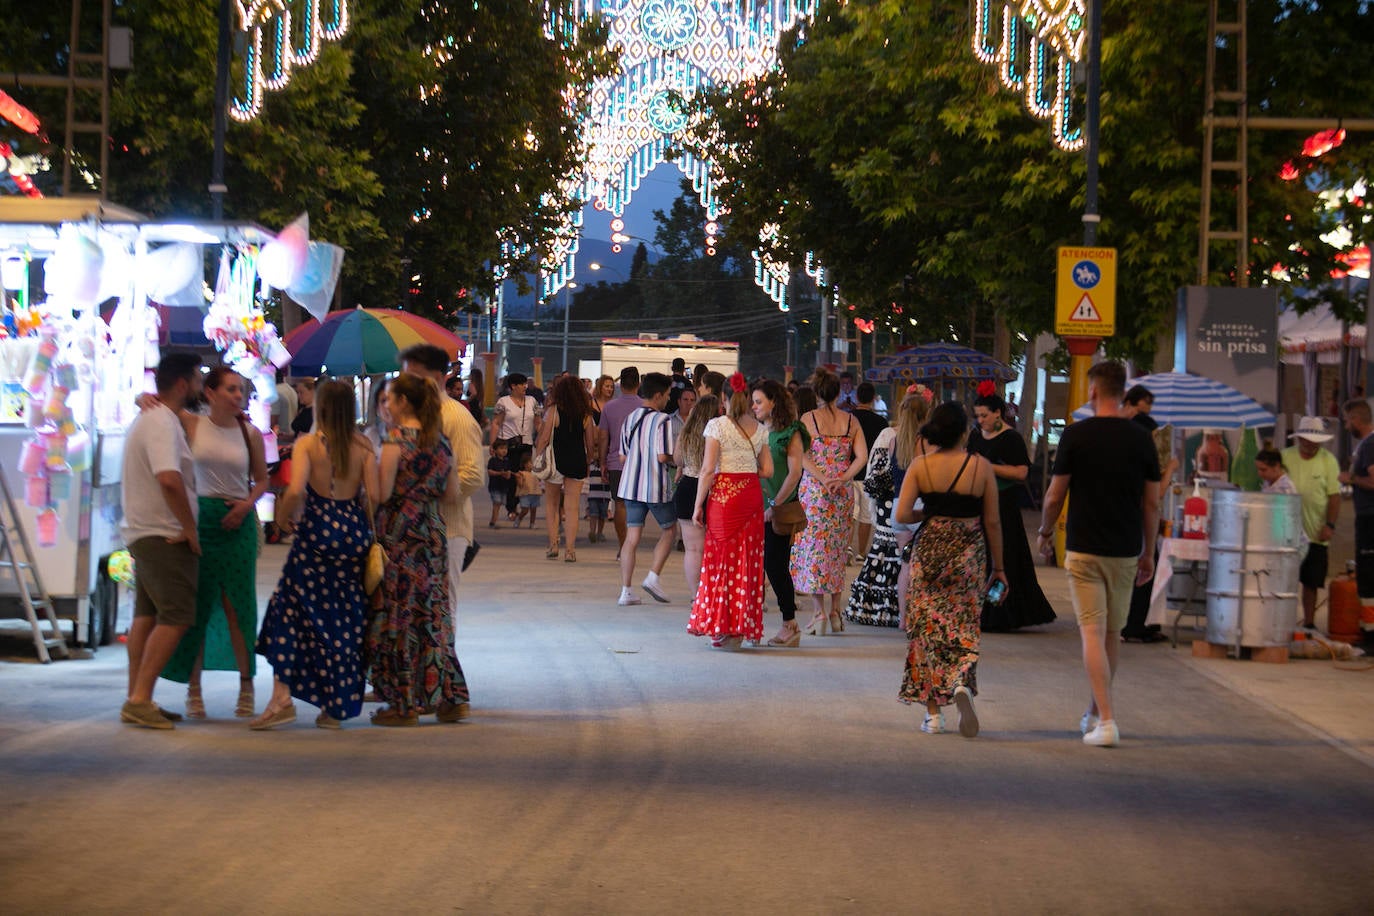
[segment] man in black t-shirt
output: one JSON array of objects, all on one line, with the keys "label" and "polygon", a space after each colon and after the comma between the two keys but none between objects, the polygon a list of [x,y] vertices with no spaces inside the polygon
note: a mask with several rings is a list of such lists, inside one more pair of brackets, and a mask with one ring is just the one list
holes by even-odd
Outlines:
[{"label": "man in black t-shirt", "polygon": [[1357,442],[1351,460],[1349,470],[1338,475],[1340,482],[1351,486],[1354,511],[1357,592],[1361,606],[1363,647],[1367,655],[1374,652],[1374,629],[1365,628],[1366,610],[1374,604],[1374,419],[1368,402],[1362,398],[1355,398],[1346,402],[1343,411],[1345,429]]},{"label": "man in black t-shirt", "polygon": [[1153,541],[1158,521],[1158,488],[1146,484],[1159,481],[1161,474],[1156,450],[1147,430],[1121,415],[1126,371],[1118,362],[1098,362],[1089,371],[1089,396],[1096,416],[1070,425],[1060,439],[1039,532],[1038,546],[1042,553],[1052,552],[1053,528],[1069,496],[1065,567],[1082,640],[1084,664],[1092,691],[1092,700],[1080,723],[1084,744],[1109,747],[1120,743],[1110,693],[1119,650],[1118,634],[1127,619],[1133,585],[1151,579],[1154,565]]}]

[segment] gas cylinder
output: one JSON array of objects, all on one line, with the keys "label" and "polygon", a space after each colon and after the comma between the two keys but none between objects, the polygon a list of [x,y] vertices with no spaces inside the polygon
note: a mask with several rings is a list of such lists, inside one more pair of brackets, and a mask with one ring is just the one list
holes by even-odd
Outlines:
[{"label": "gas cylinder", "polygon": [[1195,481],[1193,494],[1184,502],[1183,511],[1182,537],[1188,539],[1208,539],[1208,504],[1206,499],[1202,496],[1199,483]]},{"label": "gas cylinder", "polygon": [[1328,632],[1331,639],[1353,644],[1361,639],[1360,625],[1361,609],[1356,580],[1352,572],[1329,581],[1328,618]]}]

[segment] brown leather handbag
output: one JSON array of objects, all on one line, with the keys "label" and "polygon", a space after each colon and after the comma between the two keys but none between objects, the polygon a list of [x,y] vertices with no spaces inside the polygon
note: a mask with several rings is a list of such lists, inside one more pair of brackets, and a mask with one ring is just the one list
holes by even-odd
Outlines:
[{"label": "brown leather handbag", "polygon": [[775,505],[772,510],[771,524],[774,532],[779,535],[790,536],[797,534],[806,528],[808,521],[804,508],[800,502],[794,499],[779,505]]}]

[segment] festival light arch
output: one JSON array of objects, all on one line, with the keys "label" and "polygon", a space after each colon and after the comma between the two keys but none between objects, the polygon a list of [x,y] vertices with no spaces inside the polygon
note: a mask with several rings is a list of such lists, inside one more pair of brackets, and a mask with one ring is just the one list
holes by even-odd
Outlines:
[{"label": "festival light arch", "polygon": [[[731,85],[761,76],[776,65],[778,42],[783,32],[813,13],[819,0],[574,0],[561,14],[552,3],[549,7],[549,38],[572,33],[591,16],[602,16],[609,26],[610,45],[620,52],[621,66],[616,74],[595,83],[591,91],[591,112],[585,131],[588,153],[585,170],[566,185],[563,192],[620,218],[647,174],[664,161],[675,138],[689,126],[682,103],[710,86]],[[573,279],[582,220],[580,211],[572,217],[551,246],[541,270],[541,295],[550,299]],[[673,161],[693,186],[711,222],[725,212],[715,195],[714,164],[689,153],[679,153]],[[755,251],[755,282],[785,311],[791,266],[769,262]]]}]

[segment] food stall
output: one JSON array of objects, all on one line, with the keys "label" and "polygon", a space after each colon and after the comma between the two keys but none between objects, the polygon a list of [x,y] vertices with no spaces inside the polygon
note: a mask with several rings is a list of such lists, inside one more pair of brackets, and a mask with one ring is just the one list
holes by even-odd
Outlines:
[{"label": "food stall", "polygon": [[[71,623],[70,641],[93,647],[110,642],[121,607],[129,614],[130,594],[110,577],[108,558],[122,547],[120,485],[125,431],[136,415],[135,397],[151,388],[151,370],[159,362],[158,310],[149,303],[207,307],[206,254],[220,251],[223,265],[238,248],[255,252],[274,235],[253,224],[154,223],[131,211],[92,199],[0,199],[0,267],[4,268],[0,307],[0,463],[12,500],[13,515],[32,551],[32,562],[61,622]],[[18,579],[14,573],[0,576],[0,617],[25,616]],[[8,520],[11,506],[0,506]]]}]

